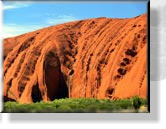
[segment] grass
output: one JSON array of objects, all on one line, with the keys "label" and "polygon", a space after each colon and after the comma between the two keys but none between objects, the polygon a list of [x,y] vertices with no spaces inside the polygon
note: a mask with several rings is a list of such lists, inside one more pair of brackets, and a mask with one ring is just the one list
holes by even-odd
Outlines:
[{"label": "grass", "polygon": [[[20,104],[17,102],[5,102],[3,112],[7,113],[11,112],[12,113],[52,113],[66,113],[64,112],[71,113],[92,113],[115,112],[147,112],[147,103],[146,99],[143,99],[138,97],[134,97],[130,99],[113,100],[105,99],[85,98],[81,98],[73,99],[75,98],[58,99],[51,102],[43,102],[43,101],[35,103],[29,104]],[[140,107],[144,107],[143,109],[142,111]],[[139,104],[138,102],[139,99]]]}]

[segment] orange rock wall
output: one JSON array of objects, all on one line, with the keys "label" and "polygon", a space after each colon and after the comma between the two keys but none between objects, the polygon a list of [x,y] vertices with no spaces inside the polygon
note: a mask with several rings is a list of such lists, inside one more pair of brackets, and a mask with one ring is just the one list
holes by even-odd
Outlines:
[{"label": "orange rock wall", "polygon": [[13,99],[22,103],[29,103],[42,100],[45,101],[53,100],[56,98],[70,97],[71,98],[79,98],[83,97],[90,98],[92,97],[101,99],[104,98],[116,99],[123,98],[128,98],[137,95],[146,99],[147,93],[147,38],[147,25],[146,14],[134,18],[124,19],[96,18],[62,24],[41,29],[33,32],[10,38],[4,40],[4,96],[8,99]]}]

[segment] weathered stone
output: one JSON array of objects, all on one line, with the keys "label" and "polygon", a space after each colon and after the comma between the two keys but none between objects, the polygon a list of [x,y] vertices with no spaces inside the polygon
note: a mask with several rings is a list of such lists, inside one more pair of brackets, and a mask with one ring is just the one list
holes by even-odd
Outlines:
[{"label": "weathered stone", "polygon": [[114,99],[123,98],[128,98],[137,95],[146,98],[147,94],[147,41],[143,38],[147,35],[145,30],[147,26],[146,14],[135,18],[123,19],[98,18],[72,22],[49,27],[15,37],[6,39],[4,41],[4,94],[5,100],[15,100],[21,103],[28,103],[40,101],[46,101],[53,100],[57,98],[63,98],[67,97],[74,98],[79,98],[84,97],[89,98],[93,97],[101,99],[106,98]]}]

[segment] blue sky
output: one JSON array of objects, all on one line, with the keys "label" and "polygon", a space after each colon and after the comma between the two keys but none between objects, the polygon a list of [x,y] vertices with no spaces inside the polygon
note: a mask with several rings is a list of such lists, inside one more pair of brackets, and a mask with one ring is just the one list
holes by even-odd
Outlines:
[{"label": "blue sky", "polygon": [[147,9],[146,2],[136,3],[128,3],[130,2],[124,3],[113,3],[109,2],[105,3],[104,2],[96,3],[92,2],[86,3],[72,3],[42,2],[3,2],[3,11],[4,9],[3,17],[4,15],[3,24],[4,22],[3,29],[3,37],[8,37],[15,36],[21,34],[39,29],[45,27],[49,26],[63,23],[77,20],[91,18],[100,17],[121,18],[125,18],[134,17],[144,13],[146,13]]}]

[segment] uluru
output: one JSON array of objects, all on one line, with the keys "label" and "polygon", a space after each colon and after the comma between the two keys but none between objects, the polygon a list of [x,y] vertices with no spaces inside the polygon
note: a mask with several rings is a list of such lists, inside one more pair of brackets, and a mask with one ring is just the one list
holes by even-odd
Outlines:
[{"label": "uluru", "polygon": [[139,96],[143,98],[147,98],[147,13],[139,16],[131,18],[108,18],[104,17],[81,20],[48,27],[14,37],[4,39],[3,46],[4,44],[4,70],[3,72],[4,76],[3,80],[4,84],[4,97],[5,101],[12,100],[22,103],[31,103],[41,101],[53,101],[54,99],[65,98],[86,98],[109,99],[116,99],[129,98],[133,96]]}]

